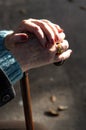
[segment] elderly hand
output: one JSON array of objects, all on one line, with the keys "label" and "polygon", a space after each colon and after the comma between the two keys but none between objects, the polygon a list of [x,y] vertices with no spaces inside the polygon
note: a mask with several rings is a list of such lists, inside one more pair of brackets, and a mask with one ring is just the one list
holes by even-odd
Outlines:
[{"label": "elderly hand", "polygon": [[[69,48],[69,44],[68,44],[67,40],[64,40],[65,36],[64,32],[63,31],[59,26],[55,24],[50,22],[50,21],[44,19],[42,20],[33,19],[29,19],[27,20],[23,20],[20,24],[18,28],[11,34],[6,37],[5,42],[6,47],[11,51],[19,62],[23,71],[25,71],[29,69],[34,68],[48,64],[55,62],[59,62],[59,61],[68,59],[70,56],[72,51],[71,49],[67,49]],[[57,43],[60,43],[61,53],[62,54],[58,53],[59,48],[59,44]]]}]

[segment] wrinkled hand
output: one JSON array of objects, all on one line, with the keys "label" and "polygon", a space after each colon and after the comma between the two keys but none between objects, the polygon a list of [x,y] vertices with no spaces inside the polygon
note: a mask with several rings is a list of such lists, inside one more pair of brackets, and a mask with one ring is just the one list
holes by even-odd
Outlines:
[{"label": "wrinkled hand", "polygon": [[[29,19],[27,20],[23,20],[20,24],[18,28],[11,34],[6,37],[5,42],[6,47],[12,52],[19,62],[21,66],[23,71],[25,71],[29,69],[34,68],[48,64],[59,61],[64,60],[70,57],[72,50],[68,49],[69,48],[69,44],[68,44],[67,40],[64,40],[65,36],[65,35],[63,31],[58,25],[54,24],[49,21],[44,19],[42,20],[33,19]],[[63,49],[63,53],[58,55],[57,52],[58,48],[58,44],[56,43],[61,43],[62,49]],[[33,33],[34,35],[34,36],[32,35]]]}]

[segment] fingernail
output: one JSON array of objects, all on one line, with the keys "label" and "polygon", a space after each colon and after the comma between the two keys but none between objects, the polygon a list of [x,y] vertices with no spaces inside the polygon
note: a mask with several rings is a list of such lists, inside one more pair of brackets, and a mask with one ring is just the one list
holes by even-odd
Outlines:
[{"label": "fingernail", "polygon": [[24,42],[28,40],[28,36],[26,35],[21,35],[20,38],[21,41]]},{"label": "fingernail", "polygon": [[58,32],[60,33],[64,31],[63,29],[59,29]]}]

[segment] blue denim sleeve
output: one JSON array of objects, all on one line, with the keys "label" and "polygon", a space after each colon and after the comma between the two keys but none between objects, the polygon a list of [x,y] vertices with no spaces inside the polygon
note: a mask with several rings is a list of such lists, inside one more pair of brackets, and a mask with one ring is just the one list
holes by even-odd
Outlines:
[{"label": "blue denim sleeve", "polygon": [[4,45],[4,39],[7,35],[11,33],[13,31],[2,30],[4,31],[0,31],[0,67],[6,75],[12,84],[14,84],[19,80],[22,78],[23,74],[21,68],[19,64],[15,58],[11,53],[11,52],[6,49]]}]

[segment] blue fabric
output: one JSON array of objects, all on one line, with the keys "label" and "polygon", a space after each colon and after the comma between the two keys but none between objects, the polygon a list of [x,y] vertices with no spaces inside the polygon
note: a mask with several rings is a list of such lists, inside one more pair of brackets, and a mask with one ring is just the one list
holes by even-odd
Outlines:
[{"label": "blue fabric", "polygon": [[0,50],[5,49],[6,49],[4,45],[4,38],[9,34],[13,32],[14,31],[8,30],[10,31],[6,30],[2,30],[4,31],[0,31]]},{"label": "blue fabric", "polygon": [[12,31],[2,30],[4,31],[0,31],[0,67],[3,71],[7,77],[10,82],[10,83],[14,84],[19,80],[22,78],[23,74],[23,73],[19,64],[11,53],[12,52],[10,52],[5,48],[4,43],[4,39],[8,34],[12,33]]}]

